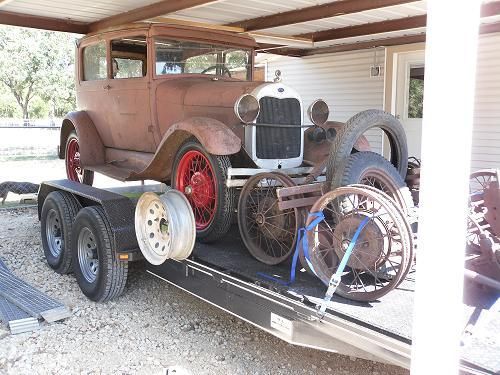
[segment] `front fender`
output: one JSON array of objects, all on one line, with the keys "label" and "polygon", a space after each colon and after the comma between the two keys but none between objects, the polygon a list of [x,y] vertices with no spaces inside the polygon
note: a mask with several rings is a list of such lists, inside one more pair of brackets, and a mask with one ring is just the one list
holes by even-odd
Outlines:
[{"label": "front fender", "polygon": [[195,137],[208,152],[215,155],[230,155],[238,153],[241,148],[241,139],[233,133],[231,129],[223,123],[214,119],[202,117],[194,117],[179,122],[171,126],[164,135],[151,162],[145,170],[141,172],[140,177],[150,178],[153,177],[158,180],[165,181],[169,179],[172,171],[174,159],[178,149],[188,138]]},{"label": "front fender", "polygon": [[91,119],[85,111],[69,112],[63,120],[60,135],[59,159],[64,159],[66,143],[71,131],[75,130],[79,140],[80,159],[82,166],[88,166],[104,164],[105,157],[104,146],[94,124]]}]

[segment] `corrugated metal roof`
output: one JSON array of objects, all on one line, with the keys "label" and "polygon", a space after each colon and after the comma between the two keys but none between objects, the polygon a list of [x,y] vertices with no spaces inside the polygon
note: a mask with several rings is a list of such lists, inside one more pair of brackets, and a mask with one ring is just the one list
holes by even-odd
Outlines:
[{"label": "corrugated metal roof", "polygon": [[[335,2],[330,0],[215,0],[208,3],[169,14],[162,15],[168,18],[194,22],[200,22],[215,25],[223,25],[315,6]],[[0,5],[0,11],[3,11],[90,23],[115,15],[159,2],[164,0],[46,0],[4,0]],[[317,20],[258,30],[258,33],[289,37],[297,35],[379,22],[423,15],[426,13],[427,1],[415,1],[408,3],[336,16]],[[425,32],[425,28],[412,29],[347,38],[315,43],[313,47],[319,47],[360,42],[392,37],[420,34]],[[500,15],[483,19],[484,23],[500,22]],[[489,0],[483,3],[494,2]]]},{"label": "corrugated metal roof", "polygon": [[84,22],[93,22],[107,17],[161,1],[162,0],[122,0],[118,1],[114,0],[75,0],[71,1],[63,0],[12,0],[0,4],[0,10],[5,11],[52,18],[67,19]]}]

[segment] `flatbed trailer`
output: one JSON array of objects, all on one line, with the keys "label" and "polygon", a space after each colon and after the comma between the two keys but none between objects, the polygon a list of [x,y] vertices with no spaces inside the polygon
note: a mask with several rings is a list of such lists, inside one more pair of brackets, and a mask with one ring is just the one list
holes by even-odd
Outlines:
[{"label": "flatbed trailer", "polygon": [[[294,283],[288,284],[290,273],[290,263],[273,266],[262,264],[247,253],[240,238],[237,228],[233,228],[223,240],[213,244],[196,244],[192,254],[188,259],[180,261],[169,260],[158,266],[147,264],[147,272],[291,344],[392,364],[410,369],[415,274],[414,270],[400,286],[376,302],[366,303],[354,302],[335,295],[329,304],[325,316],[318,315],[317,306],[323,299],[326,289],[320,280],[305,272],[299,272]],[[113,250],[129,261],[142,259],[135,235],[134,222],[134,208],[139,194],[148,191],[160,192],[159,185],[132,187],[104,190],[66,180],[45,182],[41,185],[38,198],[38,211],[40,217],[45,198],[51,191],[65,191],[74,195],[82,206],[100,205],[108,217],[113,235]],[[500,369],[498,340],[492,347],[474,332],[464,346],[462,354],[461,368],[468,373],[497,373]],[[498,305],[495,300],[481,301],[481,306],[464,307],[464,323],[479,322],[483,310],[493,309],[494,317],[489,314],[482,325],[488,332],[499,332]]]}]

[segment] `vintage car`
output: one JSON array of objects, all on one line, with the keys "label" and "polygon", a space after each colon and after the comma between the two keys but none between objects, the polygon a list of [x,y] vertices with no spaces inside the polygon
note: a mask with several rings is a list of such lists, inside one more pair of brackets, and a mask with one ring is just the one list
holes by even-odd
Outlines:
[{"label": "vintage car", "polygon": [[[273,82],[253,82],[256,42],[249,36],[222,31],[177,25],[140,23],[86,35],[77,44],[76,84],[78,111],[69,113],[63,121],[60,137],[60,158],[65,159],[68,179],[92,185],[94,171],[122,181],[150,179],[170,184],[187,196],[195,216],[198,240],[209,241],[218,239],[228,231],[235,208],[235,191],[226,184],[228,168],[284,169],[323,162],[330,149],[328,140],[333,140],[338,123],[327,123],[329,108],[320,98],[312,103],[303,103],[298,93],[277,79]],[[309,118],[316,126],[304,126],[304,105],[308,105]]]}]

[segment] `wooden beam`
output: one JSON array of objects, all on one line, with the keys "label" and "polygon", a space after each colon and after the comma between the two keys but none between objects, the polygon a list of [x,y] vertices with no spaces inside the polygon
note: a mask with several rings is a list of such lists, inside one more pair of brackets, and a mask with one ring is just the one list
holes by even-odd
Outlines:
[{"label": "wooden beam", "polygon": [[0,11],[0,24],[15,26],[26,27],[46,30],[66,32],[81,34],[86,34],[88,31],[88,24],[79,22],[31,15],[10,12]]},{"label": "wooden beam", "polygon": [[379,39],[347,44],[319,48],[307,50],[303,52],[303,56],[308,56],[318,54],[323,54],[349,51],[373,48],[377,47],[388,46],[400,45],[424,42],[426,38],[425,34],[418,34],[416,35],[411,35],[399,37],[387,38]]},{"label": "wooden beam", "polygon": [[481,17],[489,17],[493,16],[498,15],[500,14],[500,1],[496,1],[494,2],[486,3],[481,6]]},{"label": "wooden beam", "polygon": [[[417,35],[412,35],[399,37],[380,39],[354,43],[344,44],[326,47],[311,49],[303,49],[287,48],[285,47],[277,49],[270,49],[264,52],[274,53],[282,55],[297,56],[309,56],[319,54],[324,54],[350,51],[391,46],[425,42],[426,38],[426,34],[419,34]],[[485,24],[480,26],[479,34],[500,33],[500,22]]]},{"label": "wooden beam", "polygon": [[191,26],[205,28],[215,30],[225,31],[239,33],[244,32],[243,28],[232,27],[223,25],[213,24],[202,22],[189,21],[166,17],[156,17],[148,20],[148,21],[160,23],[174,24],[177,25]]},{"label": "wooden beam", "polygon": [[[416,16],[397,19],[359,25],[340,28],[329,29],[311,33],[307,33],[296,35],[298,37],[309,38],[316,42],[332,40],[387,32],[404,30],[426,26],[426,15],[422,15],[420,16]],[[500,14],[500,1],[487,3],[482,5],[481,10],[481,17],[490,17]]]},{"label": "wooden beam", "polygon": [[340,0],[333,2],[299,9],[241,21],[231,23],[227,26],[241,27],[247,31],[253,31],[282,26],[304,22],[327,18],[342,15],[354,13],[412,2],[415,0]]},{"label": "wooden beam", "polygon": [[142,7],[138,8],[122,13],[108,17],[90,24],[88,29],[92,32],[120,25],[149,19],[190,8],[203,5],[214,2],[214,0],[166,0],[158,2]]},{"label": "wooden beam", "polygon": [[421,16],[416,16],[390,20],[359,25],[325,30],[316,32],[297,35],[297,37],[307,38],[311,39],[315,42],[319,42],[359,36],[369,35],[387,32],[406,30],[421,27],[425,27],[426,23],[426,15],[419,15]]}]

